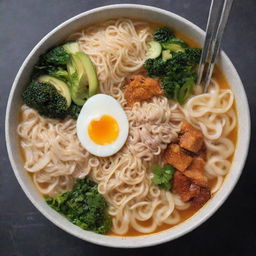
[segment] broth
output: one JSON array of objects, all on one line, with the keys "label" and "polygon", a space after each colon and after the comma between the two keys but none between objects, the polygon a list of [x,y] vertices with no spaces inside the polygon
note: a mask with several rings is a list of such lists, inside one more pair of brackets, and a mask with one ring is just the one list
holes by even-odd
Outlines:
[{"label": "broth", "polygon": [[[168,224],[163,224],[157,227],[157,228],[154,232],[146,234],[143,234],[137,231],[132,228],[129,229],[125,236],[129,237],[134,236],[145,236],[167,230],[183,222],[193,216],[198,210],[199,209],[194,209],[190,207],[187,209],[178,211],[180,216],[180,221],[176,224],[172,225]],[[216,66],[214,72],[213,71],[213,76],[217,81],[222,89],[229,89],[230,87],[224,75],[220,69]],[[234,144],[236,147],[237,139],[237,135],[238,127],[236,126],[234,130],[227,136]],[[197,44],[191,40],[187,40],[187,37],[183,36],[184,35],[179,34],[179,37],[191,45],[195,46],[196,48]],[[209,184],[210,188],[213,188],[217,181],[217,178],[209,180],[208,184]],[[107,233],[112,236],[119,236],[111,231],[112,232]],[[148,226],[146,225],[150,223],[150,220],[148,221],[143,222],[144,226]],[[235,103],[234,103],[232,107],[235,111],[237,114]],[[229,160],[233,160],[234,153],[229,159]]]},{"label": "broth", "polygon": [[[157,233],[166,230],[183,222],[195,214],[198,210],[190,207],[189,208],[185,210],[175,210],[176,212],[179,211],[178,212],[180,216],[180,220],[177,224],[173,225],[167,224],[163,224],[157,228],[154,232],[146,234],[141,233],[130,227],[130,228],[126,234],[121,236],[142,236],[149,235],[153,233]],[[224,75],[220,69],[216,66],[213,73],[213,76],[215,79],[219,84],[221,88],[222,89],[226,89],[230,88],[230,87]],[[191,47],[200,47],[198,46],[200,45],[190,38],[179,32],[175,31],[175,34],[178,38],[182,39],[188,43]],[[230,133],[228,137],[234,144],[236,147],[237,139],[237,132],[238,128],[236,125],[236,128]],[[213,180],[209,180],[209,184],[210,188],[213,188],[217,180],[218,179],[211,179]],[[20,152],[22,160],[25,162],[25,156],[23,151],[21,147],[20,148]],[[150,23],[153,32],[154,29],[160,26],[161,25],[157,24]],[[143,222],[139,222],[145,226],[146,226],[150,224],[150,220]],[[107,234],[109,235],[114,236],[120,236],[111,231]],[[232,107],[235,111],[235,113],[237,113],[235,103],[234,103]],[[232,161],[234,154],[228,159]],[[32,177],[32,174],[28,176]],[[21,122],[21,117],[20,120]]]},{"label": "broth", "polygon": [[[157,227],[157,228],[154,232],[146,234],[143,234],[137,231],[132,228],[129,229],[125,236],[129,237],[134,236],[145,236],[163,231],[164,231],[173,227],[183,222],[193,216],[198,210],[199,209],[194,209],[190,207],[187,209],[178,211],[180,216],[180,221],[176,224],[172,225],[168,224],[163,224]],[[219,84],[221,89],[229,89],[230,87],[225,76],[218,66],[215,66],[213,73],[213,78],[216,79]],[[175,36],[183,40],[187,43],[188,43],[190,47],[200,47],[200,45],[192,39],[180,32],[176,31],[175,32]],[[237,133],[238,127],[236,126],[234,130],[229,134],[228,138],[231,139],[235,146],[236,146],[237,140]],[[209,180],[208,184],[209,184],[210,188],[213,188],[217,181],[217,177],[216,179]],[[153,24],[151,25],[152,29],[152,33],[157,27],[162,26],[158,24]],[[150,223],[150,220],[143,222],[144,226],[148,226],[146,225]],[[111,231],[108,235],[115,236],[119,236]],[[235,111],[235,113],[237,113],[235,103],[234,103],[232,107]],[[229,159],[229,160],[233,160],[234,153]]]}]

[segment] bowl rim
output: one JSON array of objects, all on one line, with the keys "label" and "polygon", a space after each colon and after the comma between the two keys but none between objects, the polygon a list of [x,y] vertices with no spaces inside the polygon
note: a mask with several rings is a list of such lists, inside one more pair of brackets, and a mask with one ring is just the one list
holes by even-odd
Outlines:
[{"label": "bowl rim", "polygon": [[[98,239],[92,238],[89,235],[86,237],[76,230],[70,230],[66,225],[62,225],[40,206],[40,203],[35,200],[26,186],[19,174],[19,171],[16,165],[13,154],[10,141],[10,114],[12,99],[21,75],[28,62],[42,44],[56,32],[71,23],[85,16],[102,11],[106,11],[110,9],[115,9],[124,8],[146,10],[154,12],[160,15],[164,14],[177,20],[182,23],[186,23],[190,28],[195,30],[202,35],[206,34],[203,30],[193,23],[178,15],[169,11],[149,5],[133,4],[113,4],[99,7],[86,11],[74,16],[63,22],[48,33],[39,41],[27,56],[21,66],[15,78],[11,88],[6,109],[5,126],[5,135],[7,151],[12,168],[17,179],[23,191],[36,208],[50,221],[60,228],[68,233],[81,239],[95,244],[112,247],[125,248],[135,248],[152,246],[170,241],[188,233],[196,228],[203,223],[218,210],[230,194],[237,183],[245,164],[248,153],[251,131],[251,124],[249,106],[245,91],[241,80],[234,66],[226,54],[221,50],[221,56],[229,66],[232,71],[236,74],[236,79],[241,86],[241,92],[245,109],[243,110],[247,120],[247,136],[242,138],[245,142],[244,153],[240,161],[240,169],[235,177],[233,177],[233,181],[225,192],[212,208],[208,210],[206,214],[200,219],[189,225],[184,230],[180,230],[171,236],[161,236],[161,232],[143,236],[139,243],[129,243],[128,241],[130,237],[116,237],[112,236],[106,241],[99,238],[103,235],[97,235]],[[154,240],[148,239],[146,237],[153,237],[160,236]],[[175,226],[175,227],[183,224],[182,223]],[[135,238],[140,238],[136,236]]]}]

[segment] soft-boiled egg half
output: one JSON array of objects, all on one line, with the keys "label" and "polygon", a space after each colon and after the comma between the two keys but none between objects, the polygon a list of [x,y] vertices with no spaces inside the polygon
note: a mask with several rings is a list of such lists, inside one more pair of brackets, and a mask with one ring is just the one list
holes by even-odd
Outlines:
[{"label": "soft-boiled egg half", "polygon": [[129,129],[129,125],[127,117],[124,111],[120,105],[113,97],[103,94],[98,94],[94,96],[89,98],[83,106],[77,120],[77,125],[76,125],[78,137],[83,147],[89,152],[94,155],[102,157],[110,156],[114,154],[120,150],[124,144],[127,138]]}]

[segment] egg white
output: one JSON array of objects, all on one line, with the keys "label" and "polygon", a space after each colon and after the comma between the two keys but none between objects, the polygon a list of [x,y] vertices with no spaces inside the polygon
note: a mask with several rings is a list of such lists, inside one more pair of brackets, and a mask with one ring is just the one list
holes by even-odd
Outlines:
[{"label": "egg white", "polygon": [[[97,95],[90,97],[83,106],[77,120],[76,128],[77,132],[78,138],[84,148],[89,152],[94,155],[101,157],[105,157],[110,156],[118,152],[122,147],[125,143],[128,136],[129,128],[129,123],[126,115],[120,104],[112,97],[104,94],[97,94]],[[88,133],[88,126],[92,120],[98,120],[104,115],[108,115],[115,119],[118,124],[119,128],[119,133],[117,139],[113,143],[105,145],[99,145],[94,142],[90,137]]]}]

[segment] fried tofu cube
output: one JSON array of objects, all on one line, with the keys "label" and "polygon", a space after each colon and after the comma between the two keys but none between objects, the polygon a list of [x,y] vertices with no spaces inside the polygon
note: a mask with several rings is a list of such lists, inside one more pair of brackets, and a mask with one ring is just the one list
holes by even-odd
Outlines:
[{"label": "fried tofu cube", "polygon": [[198,130],[193,127],[188,123],[187,122],[183,122],[182,124],[181,131],[180,141],[179,143],[181,147],[185,149],[194,153],[196,153],[202,148],[203,142],[203,136],[202,132]]},{"label": "fried tofu cube", "polygon": [[204,187],[208,186],[207,185],[207,178],[204,173],[205,173],[205,168],[204,170],[205,165],[205,161],[200,157],[195,157],[192,162],[190,166],[183,172],[183,174],[192,180],[194,184]]},{"label": "fried tofu cube", "polygon": [[201,148],[197,153],[197,156],[201,158],[205,161],[207,160],[207,150],[205,145],[204,142]]},{"label": "fried tofu cube", "polygon": [[185,153],[178,144],[170,144],[167,148],[164,154],[164,158],[166,162],[173,166],[175,168],[182,172],[190,165],[192,161],[192,157]]},{"label": "fried tofu cube", "polygon": [[173,183],[173,189],[180,195],[182,202],[186,202],[190,201],[192,203],[192,207],[196,209],[197,209],[203,206],[211,197],[211,193],[209,188],[207,187],[201,187],[193,183],[192,180],[187,177],[177,170],[174,174]]},{"label": "fried tofu cube", "polygon": [[196,209],[197,209],[203,206],[211,197],[211,192],[209,188],[207,187],[200,187],[200,191],[192,200],[192,207]]},{"label": "fried tofu cube", "polygon": [[191,180],[180,172],[178,171],[177,170],[174,174],[173,181],[173,188],[180,196],[182,201],[185,202],[189,201],[197,195],[200,191],[200,187],[192,184]]}]

